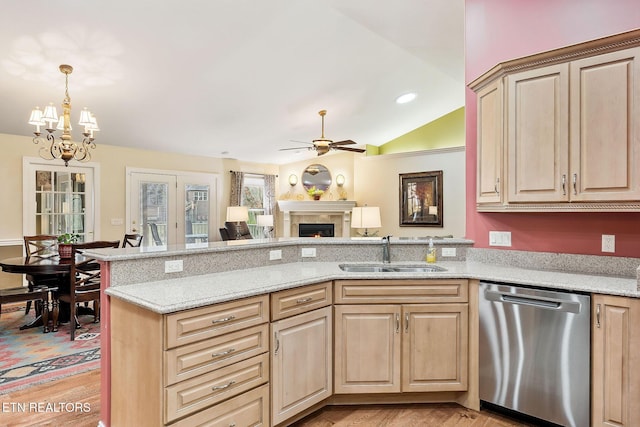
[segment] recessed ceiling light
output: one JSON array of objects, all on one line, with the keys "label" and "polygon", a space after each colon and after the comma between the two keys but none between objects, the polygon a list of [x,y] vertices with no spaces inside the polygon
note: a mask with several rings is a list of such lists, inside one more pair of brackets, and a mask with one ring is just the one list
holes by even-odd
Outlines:
[{"label": "recessed ceiling light", "polygon": [[416,97],[417,96],[416,93],[407,93],[402,95],[401,95],[397,98],[396,99],[396,103],[401,104],[407,103],[413,101]]}]

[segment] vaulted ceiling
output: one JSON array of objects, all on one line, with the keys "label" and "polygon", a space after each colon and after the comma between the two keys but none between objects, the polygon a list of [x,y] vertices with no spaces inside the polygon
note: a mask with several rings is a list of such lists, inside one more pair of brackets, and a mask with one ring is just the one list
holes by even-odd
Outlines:
[{"label": "vaulted ceiling", "polygon": [[[13,2],[3,7],[0,31],[0,133],[30,135],[33,129],[26,122],[32,108],[53,102],[59,106],[64,95],[64,76],[57,67],[66,62],[75,68],[69,79],[73,125],[77,122],[80,110],[85,106],[95,113],[101,127],[96,143],[277,164],[315,157],[315,152],[278,149],[305,146],[291,140],[308,142],[321,136],[319,110],[326,109],[325,137],[335,140],[352,139],[360,145],[380,145],[464,105],[464,0],[399,0],[391,2],[364,0],[203,0],[123,1],[31,0]],[[419,95],[412,103],[398,105],[394,98],[410,91]]]}]

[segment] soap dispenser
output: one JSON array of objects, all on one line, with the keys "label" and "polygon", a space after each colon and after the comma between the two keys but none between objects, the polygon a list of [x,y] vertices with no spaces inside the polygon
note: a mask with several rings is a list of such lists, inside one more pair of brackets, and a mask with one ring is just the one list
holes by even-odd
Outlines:
[{"label": "soap dispenser", "polygon": [[436,261],[436,248],[434,247],[433,240],[434,239],[430,238],[426,257],[426,262],[429,263],[435,263]]}]

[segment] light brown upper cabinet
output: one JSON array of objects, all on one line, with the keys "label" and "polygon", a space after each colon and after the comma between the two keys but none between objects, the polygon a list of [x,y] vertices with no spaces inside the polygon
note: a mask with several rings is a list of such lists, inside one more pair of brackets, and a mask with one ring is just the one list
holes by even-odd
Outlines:
[{"label": "light brown upper cabinet", "polygon": [[478,129],[477,206],[480,211],[569,211],[586,210],[601,211],[640,210],[640,91],[640,30],[631,32],[499,64],[469,85],[477,93]]},{"label": "light brown upper cabinet", "polygon": [[478,146],[477,155],[477,202],[481,204],[488,203],[493,204],[502,202],[502,189],[503,151],[502,147],[503,133],[503,95],[502,84],[501,80],[495,80],[478,92],[477,97]]}]

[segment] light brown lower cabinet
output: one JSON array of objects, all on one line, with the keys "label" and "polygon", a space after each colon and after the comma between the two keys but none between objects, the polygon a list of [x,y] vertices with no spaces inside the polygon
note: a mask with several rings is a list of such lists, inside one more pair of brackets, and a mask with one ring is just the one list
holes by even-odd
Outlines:
[{"label": "light brown lower cabinet", "polygon": [[331,396],[332,392],[332,310],[329,306],[274,322],[271,325],[272,346],[271,350],[272,358],[271,392],[272,396],[272,425],[278,424]]},{"label": "light brown lower cabinet", "polygon": [[335,393],[381,393],[463,391],[467,389],[468,373],[468,305],[464,303],[446,304],[382,305],[335,305]]},{"label": "light brown lower cabinet", "polygon": [[623,427],[640,426],[640,410],[638,406],[640,401],[640,299],[602,295],[593,295],[592,301],[592,426]]}]

